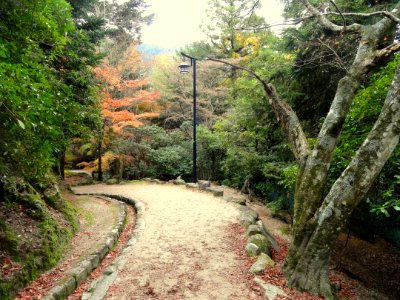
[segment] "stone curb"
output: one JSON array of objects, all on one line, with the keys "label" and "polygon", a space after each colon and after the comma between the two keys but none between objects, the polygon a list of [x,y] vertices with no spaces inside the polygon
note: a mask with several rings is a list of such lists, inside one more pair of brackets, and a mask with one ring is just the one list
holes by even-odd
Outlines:
[{"label": "stone curb", "polygon": [[82,299],[93,299],[97,300],[99,299],[103,299],[107,292],[110,285],[114,282],[117,277],[119,270],[126,264],[128,256],[137,242],[141,234],[145,228],[145,223],[144,219],[145,207],[143,203],[130,198],[119,195],[111,194],[97,193],[85,194],[90,195],[103,196],[115,199],[126,203],[133,206],[136,212],[136,218],[135,227],[133,231],[132,235],[127,244],[123,249],[120,254],[104,271],[101,277],[94,281],[90,286],[89,292],[83,294]]},{"label": "stone curb", "polygon": [[[119,208],[118,223],[116,224],[108,235],[105,243],[92,253],[88,255],[76,266],[67,272],[67,276],[61,280],[61,282],[57,284],[43,297],[40,299],[47,300],[55,300],[64,299],[68,296],[73,293],[76,288],[88,277],[92,270],[98,266],[106,255],[112,249],[124,227],[125,219],[127,215],[127,208],[125,204],[119,203]],[[102,198],[108,201],[115,201],[115,200],[107,198]],[[89,195],[87,194],[75,194],[78,195]],[[96,195],[100,197],[105,195]]]},{"label": "stone curb", "polygon": [[222,189],[220,189],[217,187],[213,187],[209,186],[212,184],[208,181],[202,180],[198,180],[198,183],[187,183],[185,184],[186,188],[193,189],[197,189],[200,191],[205,191],[211,193],[216,197],[223,197],[224,193]]},{"label": "stone curb", "polygon": [[[279,251],[279,247],[273,236],[265,228],[256,211],[246,205],[241,205],[238,203],[233,203],[238,207],[240,214],[239,221],[246,230],[247,241],[245,250],[248,256],[258,257],[256,261],[248,271],[255,276],[253,280],[264,290],[264,296],[266,299],[273,300],[279,295],[287,296],[286,293],[277,286],[264,281],[255,275],[263,272],[266,266],[275,263],[270,257],[270,249],[267,251],[261,251],[258,246],[252,243],[252,237],[259,235],[264,237],[268,242],[269,246]],[[228,203],[229,200],[225,199]]]}]

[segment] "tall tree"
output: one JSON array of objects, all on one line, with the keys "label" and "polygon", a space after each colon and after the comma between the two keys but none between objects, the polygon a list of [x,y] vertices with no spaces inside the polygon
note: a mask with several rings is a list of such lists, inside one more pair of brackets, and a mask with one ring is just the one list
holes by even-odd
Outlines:
[{"label": "tall tree", "polygon": [[[329,299],[334,299],[328,276],[328,265],[332,247],[340,230],[345,226],[352,212],[366,193],[395,148],[399,141],[400,131],[400,65],[398,67],[380,114],[373,128],[346,168],[332,186],[328,186],[327,181],[332,157],[346,116],[357,91],[369,73],[375,68],[376,64],[387,58],[400,49],[400,43],[387,43],[399,22],[400,1],[396,6],[396,10],[361,14],[349,13],[329,13],[340,18],[331,19],[322,11],[311,5],[309,1],[301,0],[307,14],[304,18],[314,18],[327,30],[344,34],[357,34],[359,41],[354,59],[343,78],[339,81],[332,104],[319,133],[315,145],[311,148],[296,113],[278,94],[271,83],[247,68],[261,83],[285,135],[299,164],[299,171],[296,184],[293,231],[294,240],[285,264],[285,271],[289,286],[323,295]],[[348,22],[347,16],[356,16],[364,18],[364,22]],[[377,16],[381,17],[377,21],[372,18]]]},{"label": "tall tree", "polygon": [[2,155],[0,161],[0,172],[3,174],[11,171],[22,174],[28,180],[36,181],[42,179],[57,158],[63,138],[62,124],[64,119],[74,119],[75,123],[82,124],[81,116],[70,110],[66,109],[73,94],[73,90],[70,86],[59,80],[60,72],[54,66],[54,62],[66,53],[66,48],[70,41],[69,36],[77,33],[71,18],[70,6],[63,0],[54,1],[40,0],[33,1],[1,1],[0,6],[0,132],[4,142],[0,144],[0,151]]},{"label": "tall tree", "polygon": [[[109,1],[105,0],[101,1],[88,0],[92,2],[92,11],[95,16],[103,19],[107,24],[111,28],[117,29],[118,34],[128,33],[136,42],[140,42],[141,34],[141,28],[143,24],[151,24],[154,15],[144,15],[145,10],[148,6],[145,0],[127,0],[120,3],[120,1]],[[79,1],[73,0],[74,3]]]},{"label": "tall tree", "polygon": [[[152,78],[157,88],[161,93],[161,103],[163,106],[160,116],[160,120],[163,121],[163,127],[170,129],[179,128],[183,122],[192,120],[193,116],[192,112],[193,102],[192,88],[191,84],[192,80],[191,76],[185,76],[185,74],[179,74],[176,69],[177,62],[175,58],[164,56],[160,56],[155,59],[155,64],[153,68]],[[226,89],[222,83],[226,78],[226,74],[218,64],[207,61],[202,61],[197,68],[197,91],[197,120],[199,124],[203,124],[210,128],[215,122],[227,109],[226,93]]]},{"label": "tall tree", "polygon": [[254,36],[254,31],[245,33],[238,31],[238,29],[250,27],[251,28],[259,27],[261,24],[265,24],[264,19],[256,15],[255,11],[260,5],[260,1],[254,0],[238,1],[240,0],[209,0],[208,18],[211,20],[210,24],[203,28],[216,51],[219,57],[238,57],[248,55],[247,51],[254,46],[255,46],[256,40],[248,40],[247,38]]},{"label": "tall tree", "polygon": [[[114,58],[113,53],[104,58],[102,64],[94,69],[99,82],[103,87],[101,99],[103,125],[99,131],[98,138],[96,142],[98,154],[98,161],[89,163],[84,162],[80,164],[93,172],[96,168],[99,170],[99,179],[102,175],[101,170],[102,166],[101,162],[103,157],[104,164],[108,170],[110,166],[114,162],[119,165],[117,174],[120,178],[124,166],[129,165],[133,160],[126,151],[120,151],[118,145],[132,138],[132,134],[129,129],[144,125],[148,120],[159,116],[160,108],[157,101],[161,94],[151,87],[146,77],[146,73],[147,66],[142,60],[135,43],[131,43],[130,45],[119,58]],[[116,146],[110,148],[113,143]]]},{"label": "tall tree", "polygon": [[63,52],[53,63],[54,67],[57,71],[58,77],[63,83],[71,87],[72,91],[69,101],[62,106],[64,110],[60,119],[60,129],[62,129],[63,137],[59,139],[59,145],[57,153],[59,160],[58,168],[61,178],[64,178],[65,158],[65,153],[73,138],[89,136],[98,128],[101,126],[99,115],[100,109],[98,97],[99,91],[95,84],[93,69],[100,61],[103,56],[96,48],[104,37],[106,33],[104,26],[105,22],[101,19],[90,14],[91,6],[98,0],[87,0],[83,1],[69,1],[72,7],[72,13],[77,30],[70,34],[70,38]]}]

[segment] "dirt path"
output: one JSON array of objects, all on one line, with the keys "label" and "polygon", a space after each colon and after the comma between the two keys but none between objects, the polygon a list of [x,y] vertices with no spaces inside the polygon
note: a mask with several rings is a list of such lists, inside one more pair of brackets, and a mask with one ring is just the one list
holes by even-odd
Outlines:
[{"label": "dirt path", "polygon": [[139,183],[141,184],[84,186],[73,188],[78,193],[106,193],[117,194],[129,197],[141,202],[145,205],[144,219],[145,223],[145,228],[133,250],[129,255],[128,260],[107,292],[105,299],[258,299],[253,291],[247,287],[243,278],[235,276],[235,270],[240,264],[239,258],[231,250],[227,235],[229,226],[238,222],[239,211],[234,206],[207,193],[199,193],[180,186]]}]

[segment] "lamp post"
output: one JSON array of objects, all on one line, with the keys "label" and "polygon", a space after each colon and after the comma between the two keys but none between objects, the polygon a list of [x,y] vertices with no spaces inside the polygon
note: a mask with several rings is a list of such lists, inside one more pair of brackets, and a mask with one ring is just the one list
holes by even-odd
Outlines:
[{"label": "lamp post", "polygon": [[[189,67],[192,66],[193,68],[193,182],[195,183],[197,182],[196,163],[197,158],[196,137],[196,63],[197,59],[182,52],[181,53],[184,59],[183,62],[179,65],[180,71],[180,73],[188,73],[189,71]],[[185,58],[189,58],[190,62],[190,65],[185,62]]]}]

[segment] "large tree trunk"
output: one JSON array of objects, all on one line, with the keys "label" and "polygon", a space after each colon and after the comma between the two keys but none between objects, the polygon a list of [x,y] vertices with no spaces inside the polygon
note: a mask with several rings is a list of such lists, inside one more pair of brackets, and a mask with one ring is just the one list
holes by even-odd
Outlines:
[{"label": "large tree trunk", "polygon": [[290,106],[280,98],[273,86],[254,72],[246,68],[213,58],[211,60],[224,63],[246,71],[260,81],[284,133],[300,166],[296,186],[293,231],[294,240],[285,263],[284,269],[290,287],[309,291],[329,298],[333,298],[328,276],[328,266],[332,247],[339,233],[346,224],[354,209],[364,196],[399,141],[400,127],[400,115],[399,84],[400,70],[398,69],[378,120],[365,141],[349,165],[330,189],[329,193],[325,195],[327,181],[331,160],[346,117],[358,89],[378,61],[400,50],[400,43],[395,43],[385,48],[379,49],[385,42],[388,32],[394,29],[399,20],[400,0],[397,5],[397,11],[380,13],[384,17],[373,25],[361,25],[356,23],[344,26],[339,26],[331,22],[306,0],[301,0],[311,14],[326,28],[335,32],[358,34],[360,38],[356,56],[345,77],[340,80],[329,112],[325,119],[312,152],[296,114]]},{"label": "large tree trunk", "polygon": [[[331,250],[336,240],[337,236],[344,227],[354,209],[359,203],[370,187],[395,148],[399,142],[400,130],[400,66],[399,64],[391,87],[380,115],[369,135],[348,166],[334,184],[320,207],[312,217],[308,218],[309,212],[303,209],[302,213],[307,216],[297,215],[297,221],[304,220],[306,222],[295,224],[294,241],[285,265],[285,272],[288,279],[289,286],[323,295],[327,298],[333,298],[328,277],[328,267]],[[306,181],[312,179],[299,178]]]}]

